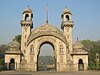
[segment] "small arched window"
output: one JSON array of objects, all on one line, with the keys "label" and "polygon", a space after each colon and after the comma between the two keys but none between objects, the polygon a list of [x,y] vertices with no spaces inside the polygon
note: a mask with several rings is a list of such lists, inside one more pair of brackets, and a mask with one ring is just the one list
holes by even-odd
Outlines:
[{"label": "small arched window", "polygon": [[68,23],[69,19],[69,15],[66,15],[66,20]]},{"label": "small arched window", "polygon": [[34,46],[32,44],[30,47],[30,53],[34,53]]},{"label": "small arched window", "polygon": [[29,14],[26,14],[25,16],[25,20],[29,20]]},{"label": "small arched window", "polygon": [[63,51],[63,45],[60,45],[60,52],[62,55]]}]

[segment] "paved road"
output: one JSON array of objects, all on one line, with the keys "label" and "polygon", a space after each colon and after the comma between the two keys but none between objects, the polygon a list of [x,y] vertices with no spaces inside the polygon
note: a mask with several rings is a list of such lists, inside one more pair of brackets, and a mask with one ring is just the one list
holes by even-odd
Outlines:
[{"label": "paved road", "polygon": [[62,72],[48,71],[43,71],[39,72],[41,71],[37,72],[27,72],[13,71],[0,71],[0,75],[100,75],[100,71],[86,71],[82,72],[84,71],[74,72]]}]

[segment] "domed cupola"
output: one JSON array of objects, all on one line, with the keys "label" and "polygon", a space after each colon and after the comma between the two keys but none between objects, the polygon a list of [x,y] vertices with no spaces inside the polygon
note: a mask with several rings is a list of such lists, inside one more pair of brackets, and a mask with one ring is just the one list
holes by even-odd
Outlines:
[{"label": "domed cupola", "polygon": [[84,45],[78,41],[77,40],[73,46],[75,50],[78,49],[83,49],[84,47]]},{"label": "domed cupola", "polygon": [[27,12],[30,13],[32,13],[32,11],[29,7],[29,6],[25,8],[23,12],[23,14]]},{"label": "domed cupola", "polygon": [[68,13],[72,15],[72,14],[68,8],[67,7],[63,10],[62,14],[64,14]]},{"label": "domed cupola", "polygon": [[23,19],[21,20],[26,21],[31,21],[33,17],[33,15],[32,11],[29,7],[29,6],[25,8],[23,12]]},{"label": "domed cupola", "polygon": [[85,53],[83,52],[87,53],[85,49],[85,46],[81,43],[80,42],[79,40],[78,42],[78,38],[77,40],[73,46],[73,49],[75,53],[80,52],[82,52]]}]

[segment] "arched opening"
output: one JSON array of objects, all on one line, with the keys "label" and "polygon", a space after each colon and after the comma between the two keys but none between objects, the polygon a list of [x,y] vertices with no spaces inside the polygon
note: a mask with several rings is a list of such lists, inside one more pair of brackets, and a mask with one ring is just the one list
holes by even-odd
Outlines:
[{"label": "arched opening", "polygon": [[25,16],[25,20],[29,20],[29,14],[26,14]]},{"label": "arched opening", "polygon": [[69,20],[69,15],[66,15],[66,22],[70,21]]},{"label": "arched opening", "polygon": [[79,59],[78,64],[78,69],[79,71],[83,71],[84,69],[84,64],[82,59]]},{"label": "arched opening", "polygon": [[55,49],[53,44],[49,42],[45,42],[41,44],[39,48],[39,53],[37,57],[38,57],[37,60],[38,58],[37,65],[37,71],[55,71],[56,70],[56,66],[55,61],[56,63],[55,53]]},{"label": "arched opening", "polygon": [[30,47],[30,54],[34,54],[34,46],[33,43]]},{"label": "arched opening", "polygon": [[9,70],[15,70],[15,62],[14,58],[11,58],[9,65]]}]

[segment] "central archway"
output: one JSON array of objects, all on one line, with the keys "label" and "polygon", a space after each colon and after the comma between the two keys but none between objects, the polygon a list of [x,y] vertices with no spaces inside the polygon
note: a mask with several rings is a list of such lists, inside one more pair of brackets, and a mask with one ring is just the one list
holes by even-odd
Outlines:
[{"label": "central archway", "polygon": [[[38,53],[37,59],[39,59],[37,60],[37,71],[55,71],[56,70],[56,57],[55,57],[56,55],[55,55],[55,47],[54,47],[53,43],[49,42],[49,41],[45,41],[40,44],[40,46],[39,46],[39,52]],[[45,50],[43,50],[43,47],[45,47]],[[52,52],[49,54],[50,51]],[[49,49],[49,50],[46,49]],[[49,50],[51,50],[49,51]]]}]

